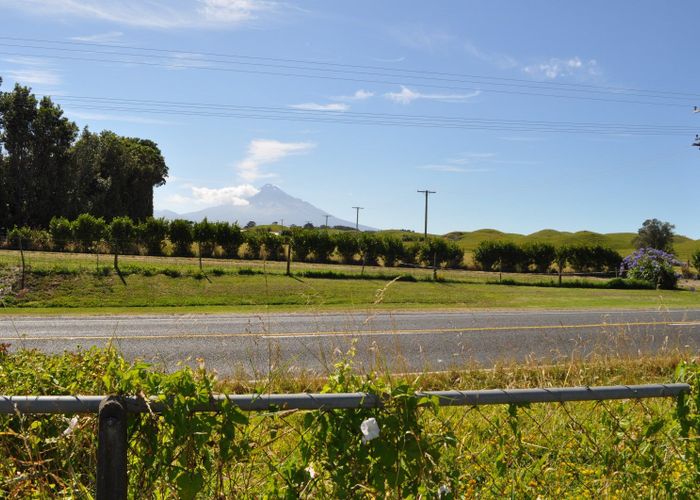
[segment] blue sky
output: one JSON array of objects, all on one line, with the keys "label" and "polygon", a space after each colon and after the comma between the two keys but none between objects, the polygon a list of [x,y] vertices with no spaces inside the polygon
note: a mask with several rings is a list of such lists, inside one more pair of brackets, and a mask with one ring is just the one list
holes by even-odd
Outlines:
[{"label": "blue sky", "polygon": [[[690,147],[696,129],[700,133],[700,115],[691,111],[700,101],[700,68],[697,64],[698,2],[529,2],[481,1],[427,2],[223,0],[159,1],[0,0],[0,48],[0,72],[5,90],[18,81],[53,97],[80,126],[153,139],[160,145],[171,171],[167,185],[156,190],[156,208],[185,212],[223,203],[242,204],[268,181],[340,218],[354,220],[353,206],[362,206],[361,223],[375,227],[423,230],[423,197],[415,190],[431,188],[429,231],[439,233],[488,227],[525,234],[546,228],[607,232],[635,231],[644,219],[655,217],[675,224],[678,232],[700,239],[700,150]],[[419,115],[423,127],[412,126]]]}]

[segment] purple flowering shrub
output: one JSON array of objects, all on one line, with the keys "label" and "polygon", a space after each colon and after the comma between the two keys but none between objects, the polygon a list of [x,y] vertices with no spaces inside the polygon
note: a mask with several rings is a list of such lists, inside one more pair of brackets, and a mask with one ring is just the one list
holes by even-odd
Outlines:
[{"label": "purple flowering shrub", "polygon": [[647,247],[639,249],[632,254],[624,258],[621,265],[621,272],[626,274],[628,278],[643,280],[651,283],[661,289],[674,289],[680,276],[675,271],[673,267],[683,265],[673,255],[662,250]]}]

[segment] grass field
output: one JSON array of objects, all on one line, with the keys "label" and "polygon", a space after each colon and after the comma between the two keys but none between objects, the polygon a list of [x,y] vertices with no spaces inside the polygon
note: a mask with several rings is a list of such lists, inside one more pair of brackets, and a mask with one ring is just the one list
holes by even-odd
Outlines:
[{"label": "grass field", "polygon": [[[681,354],[645,359],[596,359],[553,366],[498,366],[490,370],[463,369],[437,375],[411,376],[385,375],[380,370],[357,375],[351,368],[352,355],[338,354],[336,367],[324,378],[302,379],[274,373],[262,381],[217,380],[202,367],[166,374],[144,363],[129,364],[116,351],[95,349],[50,356],[33,351],[0,352],[0,394],[138,394],[171,396],[172,405],[164,414],[132,416],[129,423],[129,497],[139,498],[695,498],[700,471],[699,422],[695,419],[700,383],[698,362],[683,362]],[[4,498],[91,497],[95,485],[96,419],[95,415],[0,415],[0,495]],[[447,389],[574,386],[672,382],[680,379],[691,383],[693,394],[680,402],[670,398],[575,403],[458,407],[419,407],[415,389]],[[344,392],[363,391],[379,395],[386,402],[382,409],[244,412],[230,406],[217,413],[194,413],[189,410],[218,391],[248,393],[300,391]],[[367,443],[362,440],[361,423],[370,417],[377,421],[380,435]]]},{"label": "grass field", "polygon": [[[25,291],[6,295],[1,313],[155,312],[160,311],[196,312],[246,311],[263,307],[269,310],[328,310],[362,308],[413,309],[459,308],[464,309],[517,308],[567,309],[574,308],[679,308],[700,306],[700,293],[689,291],[625,290],[496,285],[498,274],[469,271],[440,271],[438,277],[445,281],[432,281],[432,270],[367,267],[363,273],[360,266],[294,264],[292,269],[297,275],[290,277],[284,275],[284,262],[238,261],[205,259],[204,274],[200,273],[196,259],[127,256],[120,259],[127,283],[126,287],[110,269],[110,256],[100,255],[100,273],[96,272],[96,255],[25,252],[25,258],[31,270],[27,275]],[[17,273],[18,252],[4,251],[0,253],[0,264],[6,273]],[[557,282],[555,277],[522,274],[507,276],[523,281]]]}]

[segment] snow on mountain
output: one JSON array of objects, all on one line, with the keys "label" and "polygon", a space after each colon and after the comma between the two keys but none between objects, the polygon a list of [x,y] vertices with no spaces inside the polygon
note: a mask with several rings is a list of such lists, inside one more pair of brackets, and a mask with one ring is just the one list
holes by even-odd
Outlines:
[{"label": "snow on mountain", "polygon": [[[253,220],[258,225],[284,222],[285,226],[295,225],[302,226],[308,222],[318,227],[325,224],[325,216],[328,212],[324,211],[305,201],[291,196],[278,187],[271,184],[265,184],[257,194],[248,199],[249,205],[244,206],[224,205],[211,207],[188,213],[180,214],[167,210],[154,210],[154,216],[169,219],[180,218],[193,221],[200,221],[206,217],[209,221],[220,221],[237,222],[242,226]],[[356,223],[346,220],[340,219],[331,215],[328,219],[328,225],[332,227],[338,225],[354,227]],[[360,229],[365,230],[374,229],[369,227],[360,225]]]}]

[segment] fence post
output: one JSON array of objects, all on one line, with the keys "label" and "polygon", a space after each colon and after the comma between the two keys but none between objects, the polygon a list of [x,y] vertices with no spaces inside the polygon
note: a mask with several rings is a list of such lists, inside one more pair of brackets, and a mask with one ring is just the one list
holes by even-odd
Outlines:
[{"label": "fence post", "polygon": [[127,433],[127,413],[123,402],[117,397],[109,396],[100,403],[98,418],[97,482],[96,493],[97,500],[127,500],[127,448],[128,444]]}]

